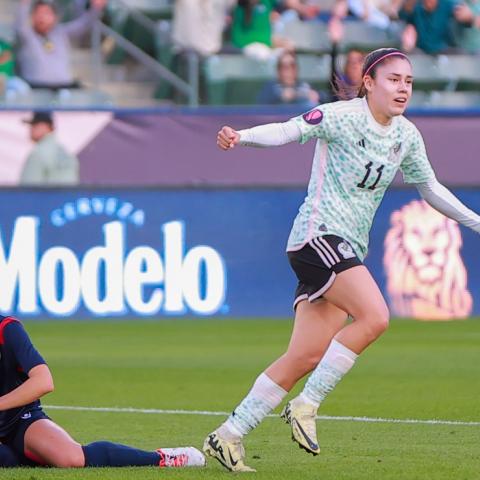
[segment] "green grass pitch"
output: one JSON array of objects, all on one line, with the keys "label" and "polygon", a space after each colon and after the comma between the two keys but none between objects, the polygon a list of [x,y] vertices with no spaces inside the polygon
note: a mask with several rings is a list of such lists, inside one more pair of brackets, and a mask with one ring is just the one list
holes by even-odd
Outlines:
[{"label": "green grass pitch", "polygon": [[[353,421],[342,419],[318,420],[318,433],[323,452],[317,457],[308,456],[291,441],[288,427],[278,418],[269,418],[246,439],[247,463],[257,469],[256,479],[343,480],[401,479],[464,480],[480,479],[480,320],[462,322],[426,323],[402,320],[393,321],[390,330],[361,357],[354,368],[325,402],[319,413],[326,416],[461,421],[466,425]],[[179,320],[98,322],[25,322],[29,333],[49,363],[55,378],[56,391],[42,400],[45,405],[91,407],[131,407],[137,409],[171,409],[229,412],[244,395],[256,376],[285,349],[292,323],[285,320],[245,320],[203,319]],[[166,446],[194,445],[200,448],[204,438],[225,417],[208,415],[50,410],[46,408],[47,413],[82,443],[105,439],[150,449]],[[204,469],[174,470],[146,468],[66,470],[52,469],[16,469],[0,471],[0,479],[135,479],[207,479],[232,477],[213,460]]]}]

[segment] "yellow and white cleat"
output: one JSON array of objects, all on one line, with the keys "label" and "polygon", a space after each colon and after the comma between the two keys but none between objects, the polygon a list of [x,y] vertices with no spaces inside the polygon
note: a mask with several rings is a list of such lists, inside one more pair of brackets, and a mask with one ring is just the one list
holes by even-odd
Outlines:
[{"label": "yellow and white cleat", "polygon": [[204,442],[203,449],[205,454],[218,460],[224,467],[233,472],[255,472],[256,470],[244,464],[245,454],[245,450],[240,439],[236,440],[228,440],[220,435],[217,430],[208,435]]},{"label": "yellow and white cleat", "polygon": [[292,438],[301,448],[314,455],[318,455],[320,452],[320,448],[318,444],[316,432],[316,410],[314,406],[303,401],[298,396],[287,403],[280,416],[291,426]]}]

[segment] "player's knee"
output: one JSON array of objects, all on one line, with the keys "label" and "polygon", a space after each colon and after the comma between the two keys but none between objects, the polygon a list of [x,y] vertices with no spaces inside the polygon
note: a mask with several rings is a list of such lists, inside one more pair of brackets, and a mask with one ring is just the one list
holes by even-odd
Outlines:
[{"label": "player's knee", "polygon": [[384,333],[387,329],[389,325],[390,314],[387,306],[384,304],[378,306],[371,314],[370,322],[368,322],[369,326],[370,334],[374,339],[378,337]]},{"label": "player's knee", "polygon": [[85,466],[85,460],[83,452],[81,448],[70,451],[62,452],[55,460],[53,466],[60,468],[81,468]]}]

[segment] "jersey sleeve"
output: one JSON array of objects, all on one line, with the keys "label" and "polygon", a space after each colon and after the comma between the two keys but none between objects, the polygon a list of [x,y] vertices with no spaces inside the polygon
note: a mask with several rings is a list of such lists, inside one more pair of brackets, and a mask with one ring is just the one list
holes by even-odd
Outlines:
[{"label": "jersey sleeve", "polygon": [[19,321],[14,321],[6,325],[3,333],[5,345],[13,352],[18,363],[22,369],[27,374],[33,367],[47,363],[33,345],[27,333],[22,325]]},{"label": "jersey sleeve", "polygon": [[300,143],[303,144],[313,138],[324,140],[328,142],[334,140],[336,132],[339,132],[338,116],[333,103],[329,104],[320,105],[305,113],[292,119],[296,122],[300,129],[301,133]]},{"label": "jersey sleeve", "polygon": [[412,141],[406,154],[400,166],[405,183],[424,183],[435,179],[435,174],[428,158],[425,147],[424,140],[416,127],[412,133]]}]

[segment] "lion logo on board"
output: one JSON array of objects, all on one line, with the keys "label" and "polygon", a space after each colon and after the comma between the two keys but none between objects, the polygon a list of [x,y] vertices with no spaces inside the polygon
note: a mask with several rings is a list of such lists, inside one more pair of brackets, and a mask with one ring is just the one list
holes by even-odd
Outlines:
[{"label": "lion logo on board", "polygon": [[385,239],[384,265],[387,277],[387,290],[392,311],[395,315],[428,320],[444,320],[467,317],[472,312],[472,297],[467,288],[467,273],[460,254],[462,239],[458,224],[452,220],[447,218],[429,206],[426,202],[414,200],[392,214],[390,219],[391,225]]}]

